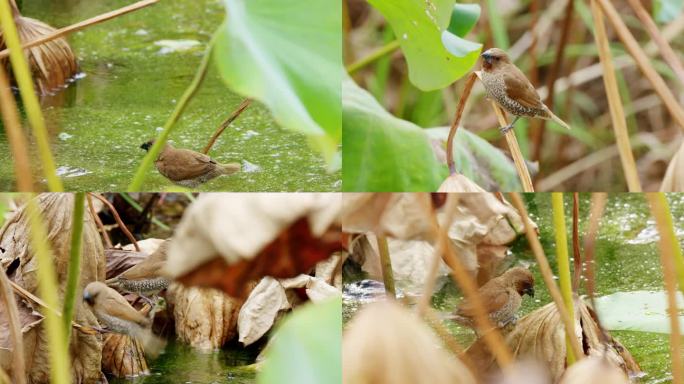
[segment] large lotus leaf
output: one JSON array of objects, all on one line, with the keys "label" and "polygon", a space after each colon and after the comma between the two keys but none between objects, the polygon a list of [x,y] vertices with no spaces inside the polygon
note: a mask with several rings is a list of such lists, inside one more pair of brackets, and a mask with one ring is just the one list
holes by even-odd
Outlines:
[{"label": "large lotus leaf", "polygon": [[343,127],[344,131],[343,142],[343,190],[348,191],[436,191],[440,184],[447,175],[446,167],[440,164],[435,156],[426,133],[415,124],[395,117],[388,112],[367,92],[359,87],[351,79],[345,79],[342,84],[343,94]]},{"label": "large lotus leaf", "polygon": [[[453,154],[457,171],[476,183],[486,190],[515,191],[523,190],[516,170],[513,161],[500,150],[492,145],[487,141],[465,129],[459,128],[454,141]],[[449,128],[441,127],[426,129],[426,131],[431,138],[446,142]]]},{"label": "large lotus leaf", "polygon": [[342,362],[341,349],[342,330],[341,299],[335,298],[319,304],[308,304],[294,310],[276,331],[274,338],[267,350],[263,369],[256,380],[260,384],[282,383],[285,377],[287,382],[304,384],[333,383],[342,383],[341,366]]},{"label": "large lotus leaf", "polygon": [[283,127],[308,135],[328,161],[332,161],[341,138],[341,117],[340,86],[342,70],[341,2],[334,0],[285,1],[281,0],[224,0],[227,11],[227,21],[220,29],[215,47],[215,59],[221,74],[231,89],[262,102],[270,109],[276,121]]},{"label": "large lotus leaf", "polygon": [[475,63],[481,50],[481,44],[470,42],[447,30],[454,10],[454,0],[369,0],[370,4],[380,11],[390,24],[399,40],[400,45],[408,64],[410,82],[420,89],[426,91],[444,88],[467,73]]},{"label": "large lotus leaf", "polygon": [[463,37],[476,25],[481,13],[481,9],[479,4],[462,4],[456,3],[453,8],[449,25],[447,29],[450,32],[460,37]]},{"label": "large lotus leaf", "polygon": [[[657,292],[643,291],[633,291],[631,292],[619,292],[596,299],[597,311],[604,327],[610,330],[624,330],[663,333],[670,333],[667,297],[664,291]],[[680,324],[680,328],[684,328],[684,317],[681,310],[684,306],[684,296],[677,292],[677,302]]]}]

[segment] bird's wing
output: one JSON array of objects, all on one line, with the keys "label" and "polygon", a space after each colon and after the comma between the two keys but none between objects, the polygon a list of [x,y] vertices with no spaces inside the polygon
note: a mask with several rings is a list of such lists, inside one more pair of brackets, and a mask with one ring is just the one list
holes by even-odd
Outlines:
[{"label": "bird's wing", "polygon": [[[106,293],[106,297],[102,297],[103,301],[101,304],[102,305],[102,309],[112,316],[137,323],[145,327],[150,322],[147,318],[132,307],[124,297],[112,289],[111,291]],[[103,291],[100,295],[105,294]]]},{"label": "bird's wing", "polygon": [[[497,311],[509,301],[509,292],[503,287],[499,287],[498,285],[494,285],[487,287],[487,284],[478,291],[486,311],[490,313]],[[469,317],[474,317],[475,313],[474,307],[470,301],[464,300],[457,306],[457,314]]]},{"label": "bird's wing", "polygon": [[166,176],[173,180],[183,180],[196,178],[209,172],[218,165],[216,162],[208,156],[204,154],[185,149],[173,149],[163,160]]},{"label": "bird's wing", "polygon": [[166,263],[168,246],[170,240],[167,239],[159,245],[159,247],[151,254],[146,258],[134,266],[123,272],[118,276],[131,280],[145,278],[158,277]]},{"label": "bird's wing", "polygon": [[513,65],[510,65],[510,70],[503,72],[503,75],[507,96],[512,99],[518,102],[525,107],[538,109],[543,107],[540,97],[531,83],[519,69]]}]

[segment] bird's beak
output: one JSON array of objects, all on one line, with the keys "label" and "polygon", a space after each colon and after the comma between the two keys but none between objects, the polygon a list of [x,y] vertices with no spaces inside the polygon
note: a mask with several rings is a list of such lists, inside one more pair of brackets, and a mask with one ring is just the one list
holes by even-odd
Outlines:
[{"label": "bird's beak", "polygon": [[89,305],[93,305],[94,303],[94,297],[88,292],[84,292],[83,297],[84,301],[86,301]]},{"label": "bird's beak", "polygon": [[143,143],[140,147],[140,148],[145,150],[148,151],[151,145],[149,142],[145,142],[147,143]]},{"label": "bird's beak", "polygon": [[488,64],[492,64],[492,57],[486,52],[484,53],[482,53],[481,56],[486,63]]},{"label": "bird's beak", "polygon": [[523,290],[523,294],[527,294],[531,297],[534,297],[534,287],[529,287]]}]

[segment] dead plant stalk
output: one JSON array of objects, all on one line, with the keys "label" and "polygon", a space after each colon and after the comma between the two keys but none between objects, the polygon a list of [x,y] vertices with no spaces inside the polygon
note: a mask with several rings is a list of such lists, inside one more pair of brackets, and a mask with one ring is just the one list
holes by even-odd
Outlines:
[{"label": "dead plant stalk", "polygon": [[0,270],[0,295],[4,304],[6,314],[8,318],[10,335],[12,340],[12,366],[13,382],[20,384],[26,383],[26,373],[24,357],[23,342],[23,335],[21,331],[21,326],[19,318],[18,310],[11,285],[11,283],[4,270]]}]

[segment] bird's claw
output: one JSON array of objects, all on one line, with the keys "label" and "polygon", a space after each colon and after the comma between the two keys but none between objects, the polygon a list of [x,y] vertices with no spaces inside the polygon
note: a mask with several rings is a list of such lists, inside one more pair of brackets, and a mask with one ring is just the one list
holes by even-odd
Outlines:
[{"label": "bird's claw", "polygon": [[499,128],[501,133],[504,135],[514,127],[510,124],[509,125],[502,127]]}]

